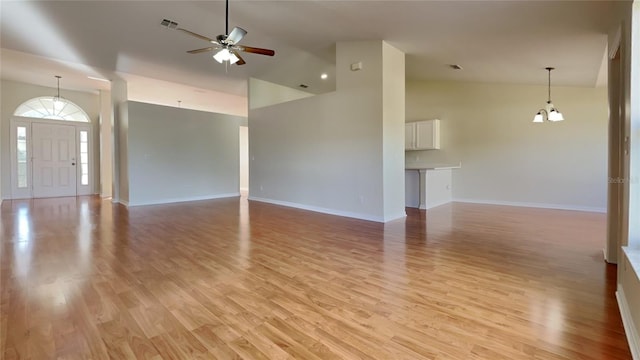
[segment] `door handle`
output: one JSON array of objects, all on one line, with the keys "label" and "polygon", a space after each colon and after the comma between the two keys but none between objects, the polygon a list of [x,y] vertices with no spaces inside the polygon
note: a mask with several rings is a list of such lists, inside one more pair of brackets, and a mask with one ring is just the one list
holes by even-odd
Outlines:
[{"label": "door handle", "polygon": [[75,166],[75,163],[71,163],[72,166]]}]

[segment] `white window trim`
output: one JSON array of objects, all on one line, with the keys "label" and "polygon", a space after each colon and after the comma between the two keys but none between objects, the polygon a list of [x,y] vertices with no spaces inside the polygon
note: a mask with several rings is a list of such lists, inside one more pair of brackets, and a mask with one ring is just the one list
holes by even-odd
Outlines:
[{"label": "white window trim", "polygon": [[[11,159],[11,198],[13,199],[32,198],[32,191],[31,160],[32,156],[31,149],[31,121],[27,118],[12,118],[10,122],[10,143],[11,149],[10,153]],[[26,188],[18,188],[17,153],[17,136],[16,132],[18,127],[26,127],[27,147],[27,179],[28,183]]]},{"label": "white window trim", "polygon": [[[77,110],[74,114],[78,112],[82,114],[84,118],[83,120],[63,119],[59,119],[43,117],[34,117],[32,118],[40,119],[56,121],[60,121],[78,123],[90,123],[90,118],[86,112],[79,106],[73,102],[67,99],[62,100],[68,104],[64,107],[71,105]],[[26,106],[32,109],[37,111],[36,109],[26,104],[32,102],[37,101],[39,102],[44,99],[49,101],[53,100],[51,96],[42,96],[29,99],[25,101],[18,106],[14,112],[14,116],[25,117],[24,114],[18,114],[17,111],[24,106]]]},{"label": "white window trim", "polygon": [[[77,189],[76,191],[78,196],[86,195],[90,195],[94,193],[93,188],[94,181],[93,170],[94,169],[93,148],[92,127],[88,124],[74,124],[76,129],[76,142],[77,146],[76,153],[76,181]],[[80,153],[81,146],[80,131],[87,131],[87,143],[88,145],[87,149],[88,163],[88,185],[82,185],[81,152]]]}]

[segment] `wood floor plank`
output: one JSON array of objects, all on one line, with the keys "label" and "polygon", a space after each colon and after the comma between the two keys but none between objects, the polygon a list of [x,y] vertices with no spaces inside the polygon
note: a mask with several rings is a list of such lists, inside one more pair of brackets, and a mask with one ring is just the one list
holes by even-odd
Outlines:
[{"label": "wood floor plank", "polygon": [[128,208],[94,197],[4,201],[0,207],[0,358],[5,359],[367,359],[542,359],[546,360],[589,359],[627,360],[631,358],[614,295],[616,268],[601,260],[606,231],[605,215],[593,213],[454,203],[426,211],[407,209],[407,219],[382,224],[315,213],[235,198],[165,205]]},{"label": "wood floor plank", "polygon": [[122,310],[113,320],[99,324],[98,329],[105,345],[110,358],[115,359],[145,359],[156,360],[162,358],[151,342],[128,311]]},{"label": "wood floor plank", "polygon": [[175,330],[170,332],[164,333],[152,338],[151,341],[164,359],[188,360],[193,359],[208,359],[212,358],[207,349],[191,332],[183,330]]},{"label": "wood floor plank", "polygon": [[229,346],[230,343],[240,338],[240,335],[232,330],[223,325],[215,326],[205,325],[193,331],[194,336],[200,341],[215,358],[222,359],[228,359],[230,360],[241,359],[240,355],[234,351]]},{"label": "wood floor plank", "polygon": [[240,337],[229,344],[230,347],[244,359],[266,360],[270,359],[267,354],[266,354],[259,349],[252,343],[244,337]]}]

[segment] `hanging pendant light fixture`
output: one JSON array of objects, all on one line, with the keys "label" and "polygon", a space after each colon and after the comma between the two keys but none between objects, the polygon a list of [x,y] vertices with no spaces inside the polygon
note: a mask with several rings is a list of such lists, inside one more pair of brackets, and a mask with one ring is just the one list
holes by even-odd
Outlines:
[{"label": "hanging pendant light fixture", "polygon": [[551,101],[551,71],[556,68],[550,67],[545,68],[548,72],[548,100],[544,108],[540,109],[534,117],[533,122],[536,123],[541,123],[546,120],[552,122],[563,121],[564,118],[561,112],[556,108],[554,106]]},{"label": "hanging pendant light fixture", "polygon": [[67,103],[60,95],[60,82],[61,76],[55,74],[55,78],[57,78],[57,95],[53,97],[53,112],[56,116],[57,115],[63,110]]}]

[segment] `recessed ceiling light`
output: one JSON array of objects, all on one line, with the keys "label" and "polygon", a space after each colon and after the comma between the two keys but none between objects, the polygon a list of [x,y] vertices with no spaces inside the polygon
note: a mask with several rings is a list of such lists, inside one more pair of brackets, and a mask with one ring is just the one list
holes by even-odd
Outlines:
[{"label": "recessed ceiling light", "polygon": [[91,76],[88,76],[89,79],[100,81],[106,82],[110,82],[111,81],[106,79],[94,77]]},{"label": "recessed ceiling light", "polygon": [[328,74],[324,73],[320,76],[322,80],[323,78],[323,80],[328,78]]}]

